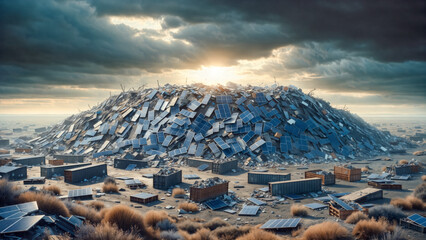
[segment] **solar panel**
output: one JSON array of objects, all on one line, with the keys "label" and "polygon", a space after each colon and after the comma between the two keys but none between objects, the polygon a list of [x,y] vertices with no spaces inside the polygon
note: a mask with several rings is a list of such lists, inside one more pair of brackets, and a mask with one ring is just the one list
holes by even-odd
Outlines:
[{"label": "solar panel", "polygon": [[243,103],[247,100],[246,97],[243,96],[237,100],[236,103],[238,105],[242,104]]},{"label": "solar panel", "polygon": [[162,146],[167,147],[168,147],[170,143],[173,139],[173,136],[169,135],[167,135],[162,144]]},{"label": "solar panel", "polygon": [[414,214],[410,216],[409,215],[408,219],[422,226],[422,227],[426,227],[426,218],[418,214]]},{"label": "solar panel", "polygon": [[215,107],[213,106],[214,107],[209,107],[205,114],[206,117],[210,117],[211,115],[214,111]]},{"label": "solar panel", "polygon": [[3,218],[12,218],[21,217],[33,212],[37,211],[39,209],[36,201],[32,201],[34,202],[22,203],[24,204],[19,204],[3,207],[0,208],[0,217]]},{"label": "solar panel", "polygon": [[217,96],[216,99],[216,103],[219,104],[228,104],[232,103],[232,97],[229,95],[219,95],[221,96]]},{"label": "solar panel", "polygon": [[201,143],[199,144],[198,145],[196,151],[195,156],[200,157],[202,156],[204,150],[205,144]]},{"label": "solar panel", "polygon": [[215,111],[216,117],[219,119],[226,119],[231,117],[231,113],[230,108],[228,104],[218,104],[218,110]]},{"label": "solar panel", "polygon": [[288,219],[273,219],[269,220],[259,228],[263,229],[272,229],[291,228],[296,228],[300,222],[301,220],[301,218],[292,218]]},{"label": "solar panel", "polygon": [[189,148],[188,150],[188,154],[193,155],[195,154],[197,145],[194,143],[192,143]]},{"label": "solar panel", "polygon": [[40,215],[36,216],[28,216],[20,218],[16,218],[10,219],[0,220],[0,233],[3,234],[19,232],[23,232],[27,231],[40,221],[44,216],[45,215]]},{"label": "solar panel", "polygon": [[236,211],[231,209],[227,209],[223,211],[231,214],[235,214],[236,212]]},{"label": "solar panel", "polygon": [[198,169],[200,171],[204,171],[208,169],[209,167],[209,165],[207,164],[203,164],[199,166]]},{"label": "solar panel", "polygon": [[68,195],[69,198],[77,198],[87,196],[92,196],[92,188],[83,188],[85,189],[69,190]]},{"label": "solar panel", "polygon": [[164,100],[163,99],[159,99],[154,107],[154,108],[155,111],[159,111],[161,107],[164,102]]},{"label": "solar panel", "polygon": [[294,200],[299,200],[305,198],[301,195],[293,194],[288,194],[283,196],[286,196],[284,197]]},{"label": "solar panel", "polygon": [[263,124],[264,123],[256,123],[255,126],[255,131],[254,129],[255,134],[260,135],[262,134]]},{"label": "solar panel", "polygon": [[151,100],[155,95],[158,91],[159,90],[153,89],[149,95],[147,96],[148,100]]},{"label": "solar panel", "polygon": [[195,119],[191,125],[191,128],[197,133],[206,134],[207,132],[212,126],[209,122],[204,119],[204,115],[203,114],[199,114],[196,119]]},{"label": "solar panel", "polygon": [[209,143],[208,146],[214,154],[219,153],[217,152],[221,152],[220,151],[216,144],[212,142],[213,143]]},{"label": "solar panel", "polygon": [[129,164],[126,168],[125,170],[130,171],[134,170],[136,168],[136,164]]},{"label": "solar panel", "polygon": [[311,204],[307,204],[303,205],[311,209],[315,210],[324,209],[322,208],[326,208],[329,206],[317,203],[309,203]]},{"label": "solar panel", "polygon": [[200,177],[198,175],[194,174],[190,174],[188,175],[184,175],[184,178],[187,179],[200,179]]},{"label": "solar panel", "polygon": [[199,133],[194,136],[194,140],[197,142],[202,141],[200,140],[204,139],[204,136],[200,133]]},{"label": "solar panel", "polygon": [[142,199],[146,199],[156,196],[156,195],[148,193],[141,193],[137,194],[131,196],[133,197]]},{"label": "solar panel", "polygon": [[188,131],[184,142],[182,146],[188,148],[189,148],[190,145],[192,141],[194,136],[195,136],[195,132],[192,131]]},{"label": "solar panel", "polygon": [[210,200],[203,203],[212,210],[217,210],[225,207],[229,207],[228,206],[226,203],[219,199],[213,199],[215,200]]},{"label": "solar panel", "polygon": [[247,144],[248,140],[249,142],[250,140],[255,134],[255,132],[253,131],[251,131],[247,133],[243,138],[243,139]]},{"label": "solar panel", "polygon": [[259,200],[255,198],[248,198],[249,201],[259,206],[266,205],[266,202]]},{"label": "solar panel", "polygon": [[254,151],[255,150],[264,144],[266,142],[262,139],[259,140],[253,144],[249,147],[251,151]]},{"label": "solar panel", "polygon": [[267,103],[267,101],[264,94],[262,93],[256,93],[256,97],[255,99],[258,104],[259,105],[263,105]]},{"label": "solar panel", "polygon": [[241,113],[240,118],[244,121],[242,122],[247,123],[254,118],[254,115],[248,110],[244,111],[246,112]]},{"label": "solar panel", "polygon": [[259,206],[254,206],[244,205],[242,209],[238,214],[238,215],[247,216],[253,216],[257,215],[258,212],[260,208]]},{"label": "solar panel", "polygon": [[340,199],[330,194],[328,196],[335,202],[339,205],[346,210],[353,210],[355,209]]},{"label": "solar panel", "polygon": [[211,97],[211,94],[206,94],[203,99],[201,103],[201,104],[206,105],[207,105]]},{"label": "solar panel", "polygon": [[220,137],[216,137],[215,139],[214,137],[214,140],[216,143],[222,150],[230,148],[230,146],[221,138]]},{"label": "solar panel", "polygon": [[194,100],[190,102],[187,107],[193,111],[194,111],[202,104],[196,100]]},{"label": "solar panel", "polygon": [[146,178],[153,178],[153,174],[143,174],[142,176]]}]

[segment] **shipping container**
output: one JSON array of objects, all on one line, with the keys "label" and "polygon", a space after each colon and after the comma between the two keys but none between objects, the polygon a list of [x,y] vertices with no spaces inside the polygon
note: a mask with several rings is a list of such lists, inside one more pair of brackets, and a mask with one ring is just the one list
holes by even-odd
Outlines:
[{"label": "shipping container", "polygon": [[422,169],[423,168],[419,165],[415,164],[406,164],[404,165],[399,165],[394,167],[395,174],[398,175],[406,175],[414,173],[417,173],[421,171]]},{"label": "shipping container", "polygon": [[233,169],[237,170],[238,168],[238,160],[232,160],[228,161],[223,161],[225,162],[220,161],[216,161],[212,163],[212,173],[219,174],[224,174],[231,171]]},{"label": "shipping container", "polygon": [[135,164],[136,166],[135,168],[141,169],[142,168],[148,167],[148,165],[149,161],[140,160],[128,159],[114,159],[114,168],[125,169],[131,164]]},{"label": "shipping container", "polygon": [[33,156],[23,157],[11,160],[14,162],[18,164],[30,166],[39,165],[44,165],[45,163],[45,156],[39,155],[41,156]]},{"label": "shipping container", "polygon": [[369,181],[368,184],[370,186],[375,187],[373,188],[384,189],[396,190],[400,190],[402,189],[402,185],[401,184],[391,183],[384,183],[373,181]]},{"label": "shipping container", "polygon": [[63,160],[64,160],[64,163],[80,163],[84,162],[84,155],[80,155],[62,154],[57,154],[52,156],[56,159]]},{"label": "shipping container", "polygon": [[197,158],[188,158],[186,161],[188,166],[193,167],[197,167],[197,168],[202,165],[205,164],[209,165],[209,168],[207,169],[212,169],[213,162],[214,161],[205,159]]},{"label": "shipping container", "polygon": [[7,179],[11,181],[19,180],[28,178],[27,177],[27,167],[25,166],[1,166],[0,169],[0,175],[1,179]]},{"label": "shipping container", "polygon": [[383,190],[379,189],[371,188],[366,188],[355,192],[353,192],[347,195],[340,197],[341,200],[347,201],[351,201],[355,202],[360,203],[364,202],[383,198]]},{"label": "shipping container", "polygon": [[158,173],[153,175],[153,187],[156,189],[160,189],[165,190],[171,187],[172,186],[179,184],[182,182],[182,170],[174,170],[176,171],[167,175],[163,174],[158,174]]},{"label": "shipping container", "polygon": [[253,172],[249,172],[248,175],[248,183],[251,184],[262,184],[266,185],[270,183],[271,182],[286,181],[291,180],[291,174],[289,173],[271,173]]},{"label": "shipping container", "polygon": [[322,180],[322,185],[331,185],[335,184],[335,175],[329,172],[327,172],[320,170],[311,170],[305,172],[305,179],[312,178],[321,178]]},{"label": "shipping container", "polygon": [[0,139],[0,147],[4,147],[9,146],[9,139]]},{"label": "shipping container", "polygon": [[15,153],[31,153],[32,151],[32,149],[30,148],[15,148]]},{"label": "shipping container", "polygon": [[64,170],[64,181],[68,183],[77,183],[82,181],[86,179],[89,180],[93,178],[94,177],[102,177],[107,176],[107,165],[105,164],[100,164],[96,165],[93,165],[76,168]]},{"label": "shipping container", "polygon": [[40,176],[46,177],[46,178],[50,179],[55,176],[64,176],[64,171],[67,169],[77,168],[91,165],[91,163],[76,163],[78,164],[73,164],[57,166],[50,166],[48,165],[40,166]]},{"label": "shipping container", "polygon": [[64,161],[62,160],[52,159],[54,160],[48,160],[48,163],[51,165],[57,166],[62,165],[64,165]]},{"label": "shipping container", "polygon": [[334,174],[336,179],[352,182],[361,180],[361,169],[359,168],[350,167],[346,166],[335,166],[334,169]]},{"label": "shipping container", "polygon": [[311,178],[307,179],[291,180],[287,181],[273,182],[269,183],[269,190],[270,192],[273,196],[291,194],[299,194],[322,191],[321,190],[321,186],[322,180],[319,178]]},{"label": "shipping container", "polygon": [[192,186],[190,188],[190,200],[194,201],[195,202],[202,202],[207,200],[210,199],[218,197],[228,193],[229,182],[225,180],[225,182],[207,187],[203,188],[196,187]]}]

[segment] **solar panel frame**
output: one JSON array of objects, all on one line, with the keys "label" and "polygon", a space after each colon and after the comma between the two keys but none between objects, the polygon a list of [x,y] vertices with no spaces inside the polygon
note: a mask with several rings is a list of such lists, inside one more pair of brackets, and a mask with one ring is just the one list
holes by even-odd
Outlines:
[{"label": "solar panel frame", "polygon": [[44,216],[45,215],[39,215],[35,216],[28,216],[20,218],[10,219],[4,220],[0,220],[0,233],[5,234],[10,233],[23,232],[27,231],[40,221]]},{"label": "solar panel frame", "polygon": [[259,206],[244,205],[240,212],[239,211],[238,215],[245,216],[256,216],[260,208]]},{"label": "solar panel frame", "polygon": [[346,210],[356,210],[349,205],[340,199],[330,194],[327,195],[332,199],[330,200],[332,200],[338,204],[339,205]]},{"label": "solar panel frame", "polygon": [[209,200],[203,203],[212,210],[218,210],[229,206],[226,203],[219,199],[212,199],[214,200]]},{"label": "solar panel frame", "polygon": [[87,196],[92,196],[92,188],[85,188],[83,189],[69,190],[68,194],[68,198],[77,198]]},{"label": "solar panel frame", "polygon": [[424,227],[426,227],[426,218],[418,214],[414,214],[406,218]]},{"label": "solar panel frame", "polygon": [[260,229],[275,229],[292,228],[296,228],[299,224],[301,220],[301,218],[292,218],[288,219],[271,219],[261,226]]}]

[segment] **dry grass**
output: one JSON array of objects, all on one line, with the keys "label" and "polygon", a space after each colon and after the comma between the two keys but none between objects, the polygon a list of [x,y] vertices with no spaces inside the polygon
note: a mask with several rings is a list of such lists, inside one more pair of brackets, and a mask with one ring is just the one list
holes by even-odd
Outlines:
[{"label": "dry grass", "polygon": [[368,216],[361,212],[353,212],[345,221],[345,223],[354,224],[358,223],[361,220],[367,220],[368,218]]},{"label": "dry grass", "polygon": [[406,199],[400,198],[395,198],[397,199],[392,199],[390,203],[391,205],[395,206],[404,210],[411,210],[412,208],[412,204],[408,201]]},{"label": "dry grass", "polygon": [[369,169],[366,167],[362,167],[361,170],[361,172],[369,172]]},{"label": "dry grass", "polygon": [[412,154],[416,156],[421,156],[426,154],[426,151],[417,151]]},{"label": "dry grass", "polygon": [[421,178],[423,181],[426,181],[426,175],[422,175]]},{"label": "dry grass", "polygon": [[180,203],[178,207],[178,209],[180,209],[184,210],[188,212],[198,212],[199,210],[198,205],[194,203],[184,202],[185,203]]},{"label": "dry grass", "polygon": [[216,217],[207,222],[203,224],[203,227],[210,229],[211,231],[215,230],[215,229],[220,227],[229,226],[229,223],[220,218]]},{"label": "dry grass", "polygon": [[414,191],[413,195],[416,197],[420,199],[424,202],[426,202],[426,183],[421,183],[423,184],[418,185]]},{"label": "dry grass", "polygon": [[293,205],[292,205],[290,210],[293,217],[294,216],[306,216],[308,215],[308,211],[309,209],[305,206],[299,204],[295,204]]},{"label": "dry grass", "polygon": [[184,189],[180,188],[174,188],[172,192],[172,196],[174,197],[178,196],[179,197],[181,195],[185,195],[186,193]]},{"label": "dry grass", "polygon": [[112,177],[106,177],[104,180],[104,184],[110,184],[108,183],[112,184],[117,185],[117,184],[114,178]]},{"label": "dry grass", "polygon": [[383,168],[382,166],[382,170],[384,173],[387,169],[387,167],[385,165]]},{"label": "dry grass", "polygon": [[15,203],[15,198],[20,194],[21,190],[16,186],[5,179],[1,179],[0,182],[0,206],[3,206],[13,204]]},{"label": "dry grass", "polygon": [[409,160],[402,159],[404,160],[400,160],[399,162],[399,165],[402,165],[410,163],[407,161]]},{"label": "dry grass", "polygon": [[92,225],[84,224],[76,233],[76,239],[85,240],[114,240],[118,239],[123,240],[143,240],[138,235],[132,232],[125,232],[122,230],[113,225],[107,224],[97,225],[96,227]]},{"label": "dry grass", "polygon": [[296,237],[302,234],[305,230],[305,228],[301,227],[298,228],[293,230],[292,229],[291,235],[292,237]]},{"label": "dry grass", "polygon": [[357,239],[366,240],[374,238],[379,238],[379,240],[382,236],[388,232],[393,232],[393,226],[388,224],[385,220],[381,220],[377,221],[373,219],[369,219],[371,220],[362,220],[357,223],[353,229],[352,233]]},{"label": "dry grass", "polygon": [[370,218],[375,218],[376,220],[380,218],[385,218],[389,221],[400,221],[398,220],[406,216],[405,215],[402,211],[402,210],[391,205],[378,205],[380,206],[375,206],[369,209],[368,214]]},{"label": "dry grass", "polygon": [[185,239],[194,240],[212,240],[211,233],[209,229],[203,228],[199,230],[196,233]]},{"label": "dry grass", "polygon": [[116,205],[108,210],[105,215],[102,221],[104,223],[114,224],[120,229],[124,231],[129,231],[133,230],[143,236],[145,235],[149,236],[144,224],[144,220],[142,215],[136,211],[127,206],[123,205]]},{"label": "dry grass", "polygon": [[39,209],[46,213],[50,214],[61,215],[66,217],[70,216],[70,214],[67,208],[64,203],[57,198],[53,196],[42,193],[30,192],[29,191],[23,193],[19,195],[18,200],[18,202],[22,203],[34,201],[38,201],[37,202]]},{"label": "dry grass", "polygon": [[102,190],[105,193],[118,193],[118,186],[112,183],[107,183],[103,185]]},{"label": "dry grass", "polygon": [[421,210],[425,210],[426,208],[426,204],[422,202],[422,200],[416,197],[409,195],[411,196],[407,196],[406,199],[412,206],[412,209]]},{"label": "dry grass", "polygon": [[351,239],[351,236],[349,232],[346,228],[335,222],[334,222],[327,221],[322,223],[311,226],[305,231],[302,237],[303,240],[342,240]]},{"label": "dry grass", "polygon": [[177,224],[178,229],[188,232],[189,234],[193,234],[200,230],[202,227],[202,225],[200,223],[191,221],[190,220],[186,220]]},{"label": "dry grass", "polygon": [[54,185],[49,185],[51,186],[43,187],[42,191],[43,190],[49,192],[55,195],[59,195],[61,194],[61,190],[58,186]]},{"label": "dry grass", "polygon": [[276,235],[272,233],[256,228],[253,228],[250,232],[244,235],[237,238],[237,240],[278,240],[281,238]]},{"label": "dry grass", "polygon": [[237,228],[238,227],[232,226],[223,226],[225,227],[220,227],[211,232],[212,235],[221,240],[232,240],[237,238],[243,235],[248,234],[251,229],[251,227],[249,226],[245,226]]},{"label": "dry grass", "polygon": [[73,202],[65,202],[66,205],[69,210],[70,214],[84,217],[89,221],[96,224],[101,222],[102,220],[102,216],[99,212],[94,209],[84,205],[72,203]]},{"label": "dry grass", "polygon": [[92,201],[94,202],[90,202],[88,205],[88,206],[93,208],[97,210],[98,211],[99,211],[105,207],[104,203],[100,201]]},{"label": "dry grass", "polygon": [[166,212],[165,211],[161,211],[149,210],[144,216],[144,223],[146,227],[151,227],[155,228],[157,224],[158,223],[165,219],[168,219],[168,216]]}]

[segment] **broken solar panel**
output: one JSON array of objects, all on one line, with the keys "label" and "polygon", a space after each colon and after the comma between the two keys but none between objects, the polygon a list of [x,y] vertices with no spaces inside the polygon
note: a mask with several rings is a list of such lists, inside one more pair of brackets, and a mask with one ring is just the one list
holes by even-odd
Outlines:
[{"label": "broken solar panel", "polygon": [[255,150],[264,144],[266,142],[262,139],[259,140],[253,144],[249,147],[251,151],[254,151]]},{"label": "broken solar panel", "polygon": [[248,202],[249,201],[259,206],[266,205],[266,202],[259,200],[255,198],[251,197],[252,198],[248,198]]},{"label": "broken solar panel", "polygon": [[301,218],[291,218],[289,219],[271,219],[261,226],[260,229],[281,229],[296,228],[300,222],[301,220]]},{"label": "broken solar panel", "polygon": [[259,206],[254,206],[244,205],[242,209],[238,214],[238,215],[245,216],[253,216],[257,215],[258,212],[260,208]]},{"label": "broken solar panel", "polygon": [[68,194],[68,198],[77,198],[88,197],[92,197],[92,188],[83,188],[85,189],[69,190]]},{"label": "broken solar panel", "polygon": [[331,194],[329,194],[328,197],[337,204],[341,206],[343,209],[348,210],[354,210],[354,208],[340,199],[336,197]]},{"label": "broken solar panel", "polygon": [[36,201],[32,201],[34,202],[30,202],[21,204],[12,205],[0,208],[0,218],[6,219],[11,218],[13,218],[22,217],[26,215],[34,212],[38,210],[39,209]]},{"label": "broken solar panel", "polygon": [[203,203],[212,210],[216,210],[221,209],[225,207],[229,207],[228,206],[226,203],[219,199],[215,199],[213,200],[209,200]]},{"label": "broken solar panel", "polygon": [[30,216],[15,218],[11,218],[3,220],[0,220],[0,234],[7,234],[21,232],[25,232],[32,228],[35,225],[45,216],[43,215],[39,215],[35,216]]}]

